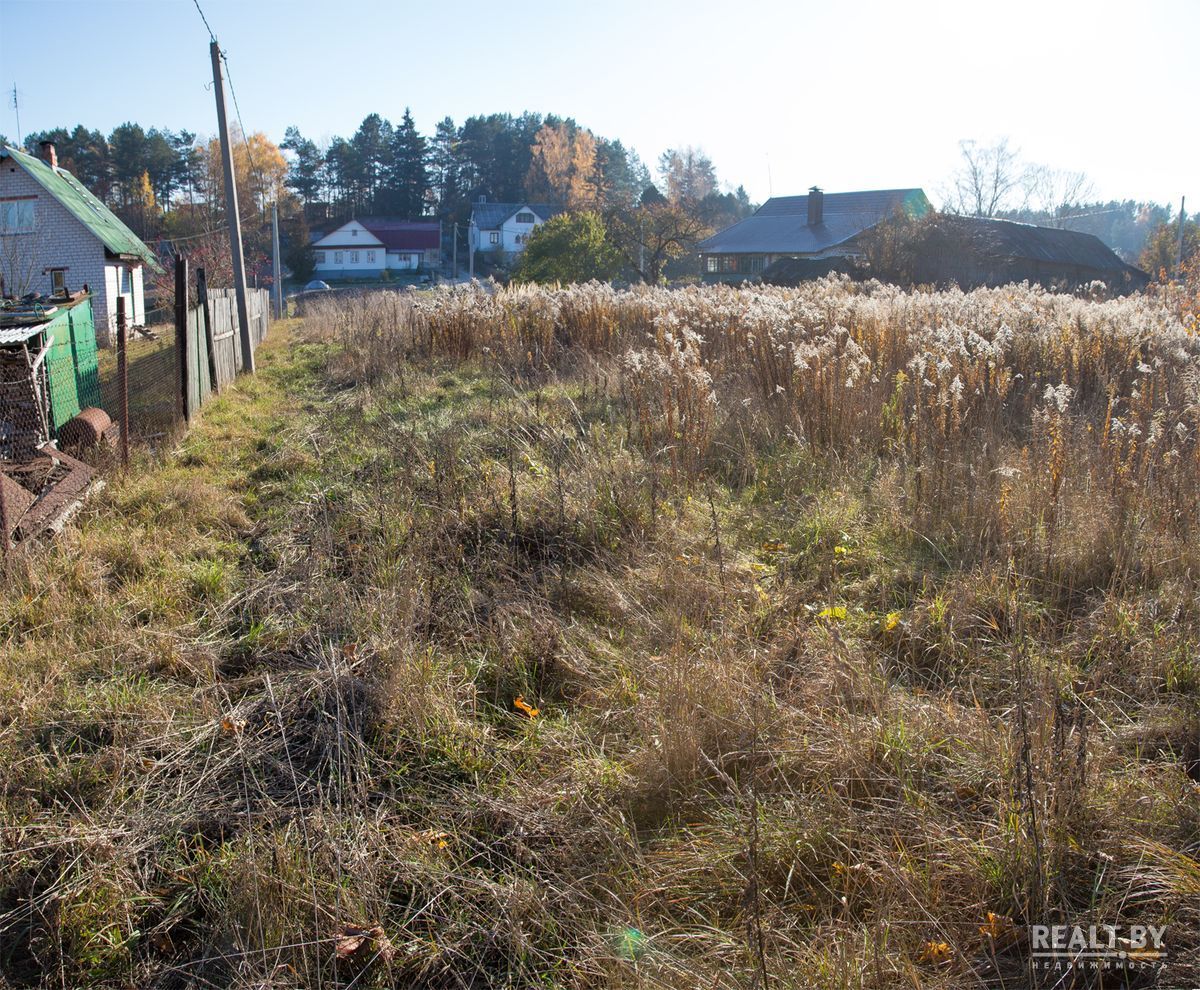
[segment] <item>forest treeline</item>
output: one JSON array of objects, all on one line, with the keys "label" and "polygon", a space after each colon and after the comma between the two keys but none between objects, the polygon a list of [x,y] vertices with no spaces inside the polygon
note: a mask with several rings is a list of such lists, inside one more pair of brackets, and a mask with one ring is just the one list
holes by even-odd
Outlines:
[{"label": "forest treeline", "polygon": [[[251,269],[264,267],[269,240],[267,220],[270,203],[278,202],[294,271],[306,268],[303,250],[312,227],[326,228],[352,216],[379,215],[440,218],[447,227],[468,221],[472,203],[483,197],[493,201],[544,201],[604,216],[611,231],[642,231],[653,225],[660,243],[635,245],[637,256],[681,255],[700,237],[748,215],[754,208],[745,189],[719,176],[711,159],[696,147],[669,148],[651,166],[618,138],[601,136],[571,118],[533,112],[475,115],[458,124],[448,116],[423,135],[406,108],[398,123],[372,112],[351,135],[320,142],[289,126],[279,144],[260,132],[235,136],[235,164]],[[176,131],[127,122],[106,134],[81,124],[28,134],[22,143],[32,154],[47,139],[56,145],[59,160],[148,242],[210,257],[209,268],[219,274],[224,264],[219,231],[224,222],[223,179],[217,142],[186,130]],[[1171,207],[1138,200],[1080,201],[1081,173],[1068,188],[1077,195],[1035,202],[1001,204],[997,198],[984,212],[951,196],[946,207],[1094,233],[1132,263],[1153,248],[1173,216]],[[957,178],[959,190],[981,155],[1013,155],[1004,145],[966,152],[974,143],[964,142],[964,170]],[[644,275],[661,275],[662,267],[652,262]]]}]

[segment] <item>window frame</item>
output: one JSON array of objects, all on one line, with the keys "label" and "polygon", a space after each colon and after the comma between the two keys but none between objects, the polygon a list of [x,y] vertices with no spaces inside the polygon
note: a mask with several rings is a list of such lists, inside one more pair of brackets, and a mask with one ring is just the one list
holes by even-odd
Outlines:
[{"label": "window frame", "polygon": [[489,234],[489,245],[500,245],[500,233],[497,231],[491,231]]},{"label": "window frame", "polygon": [[321,250],[319,251],[314,251],[314,264],[325,265],[325,251]]},{"label": "window frame", "polygon": [[376,259],[375,257],[376,253],[374,249],[368,249],[366,252],[366,263],[370,264],[374,264]]},{"label": "window frame", "polygon": [[[37,217],[36,208],[37,196],[25,196],[0,201],[0,235],[11,235],[32,233],[36,230]],[[28,217],[26,223],[22,223],[20,217],[23,207],[28,207]],[[15,218],[14,225],[10,227],[8,217],[10,210]]]},{"label": "window frame", "polygon": [[67,291],[66,286],[66,268],[53,268],[49,271],[51,283],[51,295],[56,296],[65,295]]},{"label": "window frame", "polygon": [[333,263],[337,265],[343,264],[343,251],[335,251],[334,256]]},{"label": "window frame", "polygon": [[515,222],[519,224],[531,225],[536,223],[536,215],[531,211],[520,211],[515,216]]},{"label": "window frame", "polygon": [[353,250],[348,253],[350,254],[349,263],[354,264],[359,264],[359,251]]}]

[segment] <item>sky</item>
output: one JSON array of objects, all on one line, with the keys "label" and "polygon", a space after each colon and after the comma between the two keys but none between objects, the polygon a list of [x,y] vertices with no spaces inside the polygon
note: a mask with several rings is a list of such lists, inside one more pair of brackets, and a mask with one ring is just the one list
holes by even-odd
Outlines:
[{"label": "sky", "polygon": [[[442,118],[527,110],[569,116],[599,135],[620,139],[652,166],[666,148],[695,145],[710,155],[724,184],[745,186],[755,202],[819,185],[829,191],[920,186],[938,203],[960,161],[959,141],[1007,139],[1028,161],[1089,175],[1098,198],[1141,199],[1200,207],[1200,0],[1085,0],[853,0],[758,0],[754,3],[666,0],[456,0],[452,3],[370,0],[199,0],[224,51],[245,127],[280,141],[288,124],[315,140],[350,135],[370,112],[398,122],[407,105],[425,134]],[[216,131],[207,30],[192,0],[0,0],[0,134],[17,136],[11,89],[16,86],[22,133],[79,123],[107,132],[124,121],[209,135]],[[70,36],[86,41],[79,48],[62,44]]]}]

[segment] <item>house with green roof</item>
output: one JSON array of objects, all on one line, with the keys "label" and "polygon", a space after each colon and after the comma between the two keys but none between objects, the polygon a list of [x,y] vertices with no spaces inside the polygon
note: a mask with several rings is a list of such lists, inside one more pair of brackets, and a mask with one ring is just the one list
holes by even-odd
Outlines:
[{"label": "house with green roof", "polygon": [[127,319],[132,326],[145,323],[144,285],[146,268],[155,273],[163,272],[153,252],[70,172],[58,166],[53,144],[45,141],[40,158],[11,147],[0,147],[0,294],[15,298],[30,294],[65,297],[86,287],[91,292],[97,336],[102,343],[114,339],[117,299],[124,296]]}]

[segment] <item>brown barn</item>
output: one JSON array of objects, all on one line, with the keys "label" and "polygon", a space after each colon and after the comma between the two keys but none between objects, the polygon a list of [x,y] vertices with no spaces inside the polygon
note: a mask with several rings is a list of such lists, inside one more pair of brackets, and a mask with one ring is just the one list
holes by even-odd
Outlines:
[{"label": "brown barn", "polygon": [[1037,226],[1000,219],[938,215],[928,219],[915,242],[911,276],[916,283],[957,284],[964,289],[1026,281],[1054,288],[1071,289],[1099,280],[1115,292],[1129,292],[1141,289],[1151,280],[1149,275],[1123,261],[1096,236],[1082,232]]}]

